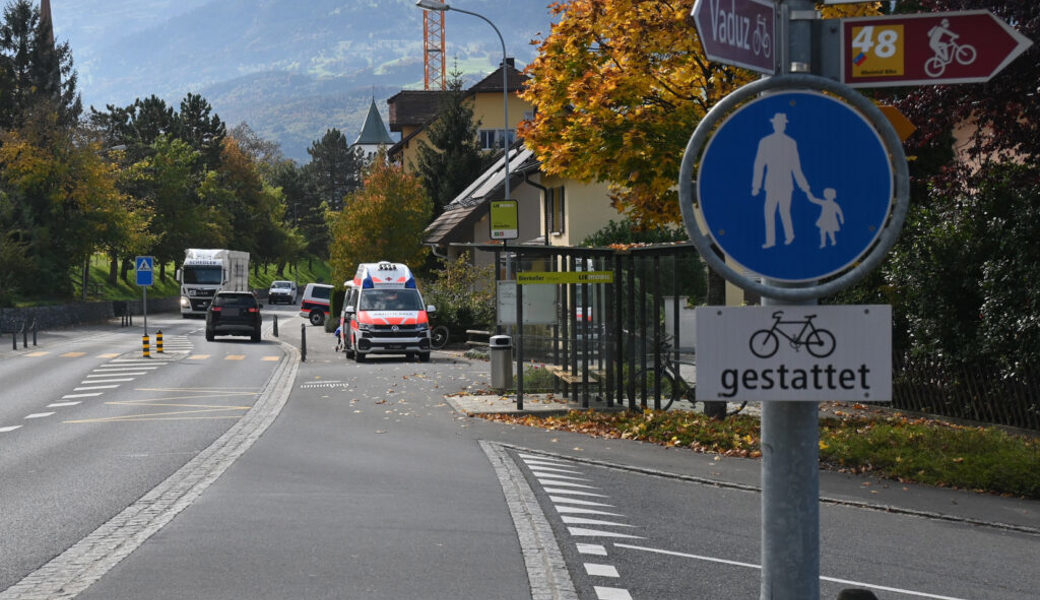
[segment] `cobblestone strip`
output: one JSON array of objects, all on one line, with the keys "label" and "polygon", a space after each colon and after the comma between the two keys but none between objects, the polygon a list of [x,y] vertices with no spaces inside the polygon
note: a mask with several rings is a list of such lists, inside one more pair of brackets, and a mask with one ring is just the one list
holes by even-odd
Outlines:
[{"label": "cobblestone strip", "polygon": [[550,525],[544,515],[532,489],[515,463],[499,445],[491,442],[481,441],[481,446],[497,474],[505,496],[518,536],[527,569],[532,592],[532,600],[578,600],[577,593]]},{"label": "cobblestone strip", "polygon": [[69,549],[0,594],[0,600],[61,600],[72,599],[95,582],[186,508],[241,455],[259,438],[283,408],[290,394],[299,366],[299,352],[293,346],[283,343],[282,347],[287,355],[278,365],[267,382],[261,396],[247,414],[201,453],[145,495]]}]

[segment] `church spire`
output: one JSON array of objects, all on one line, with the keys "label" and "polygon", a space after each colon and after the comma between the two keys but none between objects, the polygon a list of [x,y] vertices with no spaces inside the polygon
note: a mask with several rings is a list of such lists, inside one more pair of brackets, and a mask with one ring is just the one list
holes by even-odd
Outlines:
[{"label": "church spire", "polygon": [[53,50],[55,43],[52,16],[50,4],[50,0],[41,0],[40,12],[41,24],[46,29],[48,38],[49,45]]}]

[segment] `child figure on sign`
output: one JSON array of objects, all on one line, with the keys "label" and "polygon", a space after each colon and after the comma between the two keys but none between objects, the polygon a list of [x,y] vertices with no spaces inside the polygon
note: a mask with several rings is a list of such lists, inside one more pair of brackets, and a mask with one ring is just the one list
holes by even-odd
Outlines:
[{"label": "child figure on sign", "polygon": [[842,210],[835,200],[837,191],[833,188],[825,188],[823,199],[813,197],[811,194],[807,196],[811,202],[820,206],[821,210],[820,215],[816,221],[816,225],[820,232],[820,248],[826,247],[828,238],[832,246],[836,245],[835,233],[841,229],[841,226],[844,222],[844,216]]}]

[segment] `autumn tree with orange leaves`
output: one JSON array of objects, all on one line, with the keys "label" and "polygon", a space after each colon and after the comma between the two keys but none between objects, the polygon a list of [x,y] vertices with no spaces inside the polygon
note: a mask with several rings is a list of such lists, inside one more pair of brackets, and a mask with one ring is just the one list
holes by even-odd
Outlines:
[{"label": "autumn tree with orange leaves", "polygon": [[[759,76],[744,70],[707,61],[690,14],[693,3],[688,0],[573,0],[549,6],[558,21],[539,47],[539,54],[526,70],[532,78],[522,96],[537,107],[535,118],[521,126],[521,135],[542,162],[545,172],[586,181],[609,181],[615,207],[646,226],[681,223],[676,183],[684,149],[699,121],[719,99]],[[826,10],[826,17],[841,14],[877,14],[878,2]]]}]

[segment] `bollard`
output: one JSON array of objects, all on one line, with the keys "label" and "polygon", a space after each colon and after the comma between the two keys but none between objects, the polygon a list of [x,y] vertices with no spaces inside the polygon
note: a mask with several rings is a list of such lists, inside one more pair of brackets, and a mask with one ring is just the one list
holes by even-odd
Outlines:
[{"label": "bollard", "polygon": [[163,334],[161,330],[156,330],[156,353],[164,353],[163,346]]},{"label": "bollard", "polygon": [[28,347],[28,322],[23,322],[22,332],[23,342],[23,349]]},{"label": "bollard", "polygon": [[148,335],[142,335],[142,349],[143,357],[150,358],[150,339]]},{"label": "bollard", "polygon": [[36,319],[34,318],[32,329],[33,335],[33,346],[36,347],[37,345],[37,339],[38,323]]},{"label": "bollard", "polygon": [[13,330],[12,331],[12,342],[13,350],[17,350],[17,332]]},{"label": "bollard", "polygon": [[306,324],[301,324],[301,362],[305,362],[307,353],[306,348]]},{"label": "bollard", "polygon": [[274,337],[278,337],[279,336],[278,327],[278,316],[274,314],[273,321],[273,333]]}]

